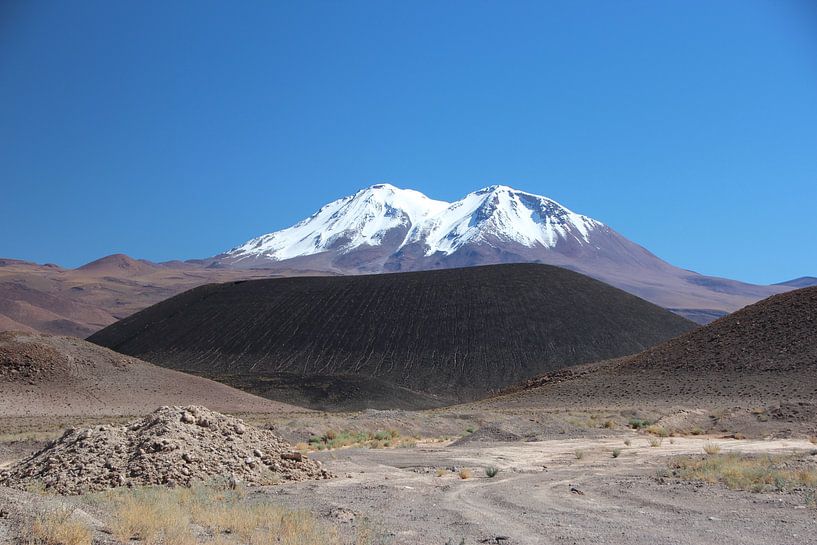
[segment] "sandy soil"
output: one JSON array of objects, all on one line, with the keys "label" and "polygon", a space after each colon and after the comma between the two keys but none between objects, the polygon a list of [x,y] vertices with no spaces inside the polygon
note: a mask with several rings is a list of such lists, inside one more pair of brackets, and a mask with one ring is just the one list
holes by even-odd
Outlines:
[{"label": "sandy soil", "polygon": [[[502,543],[507,544],[710,544],[803,544],[817,532],[817,510],[805,505],[803,494],[752,493],[658,477],[674,455],[700,454],[705,443],[718,443],[724,452],[773,453],[813,451],[815,447],[806,440],[740,440],[711,437],[678,437],[664,440],[660,447],[650,447],[647,436],[635,432],[620,432],[608,437],[551,439],[537,442],[444,444],[420,442],[416,447],[378,450],[352,448],[311,454],[339,477],[333,480],[255,488],[247,497],[248,503],[267,497],[290,507],[304,508],[339,525],[351,535],[353,529],[365,525],[375,530],[376,542],[393,545]],[[44,501],[0,488],[0,504],[31,505]],[[488,478],[483,471],[489,465],[500,469],[495,478]],[[456,472],[463,468],[471,469],[472,477],[463,481]],[[105,515],[95,512],[101,520],[99,537],[104,540]],[[82,498],[60,499],[85,509]],[[610,456],[613,448],[624,449],[619,458]],[[11,532],[0,519],[0,535]],[[576,456],[577,449],[585,454],[580,460]],[[446,471],[437,477],[437,467]]]},{"label": "sandy soil", "polygon": [[[316,455],[333,471],[345,477],[330,482],[266,489],[286,503],[330,513],[342,508],[370,518],[376,527],[390,535],[394,544],[482,542],[494,543],[498,537],[508,537],[501,543],[518,544],[569,543],[675,543],[680,544],[731,543],[762,544],[803,544],[817,529],[817,510],[804,508],[802,497],[730,491],[717,485],[699,485],[670,481],[660,484],[656,474],[672,455],[699,453],[706,442],[717,442],[725,451],[758,452],[783,452],[815,448],[807,440],[743,441],[703,437],[666,439],[659,448],[651,448],[645,436],[633,434],[631,447],[624,446],[622,438],[551,440],[541,442],[472,444],[462,447],[427,445],[413,449],[375,450],[350,449]],[[473,477],[464,481],[451,471],[437,478],[435,468],[472,468]],[[491,480],[485,476],[484,467],[491,465],[501,469]],[[624,448],[622,455],[614,460],[610,453],[613,448]],[[577,460],[575,450],[586,452],[583,459]],[[571,486],[584,494],[571,493]]]}]

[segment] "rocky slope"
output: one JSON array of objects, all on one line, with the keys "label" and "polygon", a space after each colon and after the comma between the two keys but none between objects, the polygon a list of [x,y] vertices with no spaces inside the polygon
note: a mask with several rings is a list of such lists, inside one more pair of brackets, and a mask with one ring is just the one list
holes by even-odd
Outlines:
[{"label": "rocky slope", "polygon": [[299,410],[294,407],[260,398],[213,381],[157,366],[103,348],[79,339],[21,332],[0,332],[0,417],[18,416],[119,415],[143,414],[167,403],[180,404],[204,403],[216,410],[230,412],[258,412],[265,413]]},{"label": "rocky slope", "polygon": [[255,238],[213,258],[210,263],[227,267],[294,267],[349,274],[423,270],[492,264],[533,262],[560,266],[583,273],[702,323],[707,322],[770,295],[793,289],[790,285],[760,286],[703,275],[673,266],[599,221],[572,211],[551,199],[504,186],[492,186],[476,191],[453,203],[433,200],[416,191],[400,189],[388,184],[378,184],[328,204],[312,216],[291,227]]},{"label": "rocky slope", "polygon": [[764,417],[766,406],[772,415],[795,422],[800,420],[817,423],[817,287],[810,287],[771,297],[703,327],[629,357],[567,369],[530,380],[510,390],[507,394],[491,400],[491,404],[550,406],[577,405],[595,407],[638,403],[702,407],[711,406],[759,407],[758,417]]}]

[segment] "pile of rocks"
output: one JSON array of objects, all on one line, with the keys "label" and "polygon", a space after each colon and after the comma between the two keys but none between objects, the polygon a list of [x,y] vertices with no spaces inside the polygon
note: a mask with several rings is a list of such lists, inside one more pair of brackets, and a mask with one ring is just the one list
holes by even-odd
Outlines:
[{"label": "pile of rocks", "polygon": [[38,485],[60,494],[78,494],[124,486],[159,485],[188,486],[195,481],[211,481],[219,479],[234,483],[243,482],[249,485],[265,485],[287,480],[326,479],[332,477],[320,464],[293,450],[289,444],[272,432],[244,424],[241,420],[197,406],[183,407],[162,407],[145,417],[123,426],[100,426],[84,429],[69,429],[57,440],[41,451],[0,474],[0,485],[23,489]]}]

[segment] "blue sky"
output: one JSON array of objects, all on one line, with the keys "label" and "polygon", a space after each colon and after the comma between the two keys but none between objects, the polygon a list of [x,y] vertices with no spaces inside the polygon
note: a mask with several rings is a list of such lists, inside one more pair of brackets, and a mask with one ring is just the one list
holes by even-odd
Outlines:
[{"label": "blue sky", "polygon": [[422,191],[434,198],[452,200],[480,187],[500,183],[548,196],[606,223],[673,264],[701,272],[761,283],[817,274],[817,13],[814,2],[735,1],[395,2],[27,2],[12,0],[0,6],[0,255],[73,266],[116,251],[154,260],[211,256],[251,237],[291,225],[329,201],[381,180]]}]

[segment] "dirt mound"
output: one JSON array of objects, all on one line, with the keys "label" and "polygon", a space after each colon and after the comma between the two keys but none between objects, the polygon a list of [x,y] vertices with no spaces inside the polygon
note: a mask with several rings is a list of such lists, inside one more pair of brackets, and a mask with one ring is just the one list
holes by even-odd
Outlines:
[{"label": "dirt mound", "polygon": [[573,364],[631,354],[696,327],[692,322],[615,288],[569,270],[546,265],[518,264],[378,275],[259,280],[200,287],[150,307],[91,336],[88,340],[154,363],[212,377],[228,374],[268,376],[287,372],[305,377],[324,376],[359,376],[383,380],[400,387],[453,400],[470,400],[539,373]]},{"label": "dirt mound", "polygon": [[292,481],[331,478],[318,461],[311,460],[294,451],[290,445],[272,432],[244,424],[241,420],[197,406],[179,407],[164,406],[145,417],[123,426],[101,426],[83,429],[69,429],[57,440],[30,458],[19,463],[0,475],[0,484],[20,489],[41,484],[47,490],[62,494],[78,494],[124,486],[153,485],[189,485],[194,481],[206,481],[216,479],[232,479],[253,485],[272,484],[283,480]]},{"label": "dirt mound", "polygon": [[817,418],[810,407],[817,394],[817,288],[810,287],[771,297],[698,329],[632,356],[564,370],[535,378],[490,401],[494,405],[512,404],[516,406],[529,404],[556,406],[581,405],[591,407],[642,404],[665,404],[694,407],[711,406],[760,407],[775,408],[770,415],[779,420],[796,422]]},{"label": "dirt mound", "polygon": [[160,367],[123,355],[76,338],[52,336],[34,333],[2,332],[0,336],[0,416],[134,415],[145,414],[151,409],[161,405],[205,404],[215,410],[227,412],[267,413],[300,410],[295,407],[278,403],[237,390],[216,382]]}]

